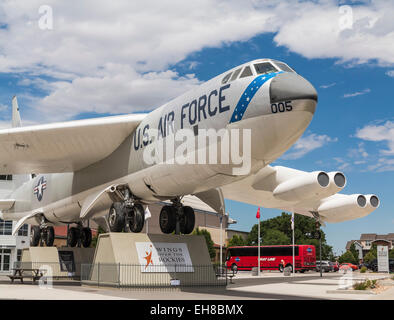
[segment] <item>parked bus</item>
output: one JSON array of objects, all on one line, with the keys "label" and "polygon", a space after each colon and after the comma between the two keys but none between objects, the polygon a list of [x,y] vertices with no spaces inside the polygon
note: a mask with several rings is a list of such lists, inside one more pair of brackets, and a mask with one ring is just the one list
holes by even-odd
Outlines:
[{"label": "parked bus", "polygon": [[[289,245],[278,245],[276,246],[260,246],[260,270],[278,270],[283,272],[284,267],[290,267],[293,272],[293,246]],[[226,267],[234,271],[243,270],[250,270],[254,267],[257,267],[258,253],[258,246],[236,246],[234,247],[228,247],[226,255]],[[296,271],[304,272],[308,270],[315,270],[316,266],[316,257],[315,246],[311,245],[295,245],[295,263]]]}]

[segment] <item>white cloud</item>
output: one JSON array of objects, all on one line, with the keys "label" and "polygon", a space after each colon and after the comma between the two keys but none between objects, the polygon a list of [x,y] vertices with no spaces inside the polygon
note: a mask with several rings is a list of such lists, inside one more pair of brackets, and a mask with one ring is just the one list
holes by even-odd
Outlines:
[{"label": "white cloud", "polygon": [[[353,29],[344,29],[340,27],[341,14],[338,8],[338,2],[333,0],[311,1],[240,1],[204,0],[195,2],[176,0],[169,2],[154,0],[144,2],[121,0],[114,2],[99,0],[87,0],[80,2],[49,0],[45,3],[53,8],[54,25],[52,30],[40,30],[38,26],[39,14],[38,9],[42,4],[41,0],[3,1],[0,13],[0,22],[7,28],[0,28],[0,72],[20,73],[27,78],[20,81],[20,85],[31,85],[48,93],[43,99],[35,99],[30,107],[39,108],[41,118],[71,117],[81,112],[91,111],[112,113],[117,112],[129,112],[154,108],[185,91],[198,85],[199,81],[195,76],[183,78],[171,70],[172,66],[182,61],[191,54],[207,47],[217,47],[237,41],[245,41],[261,33],[274,32],[276,44],[284,46],[308,58],[337,58],[340,62],[363,63],[372,59],[382,66],[394,66],[394,23],[390,13],[394,10],[393,1],[381,1],[353,7]],[[190,71],[196,66],[196,62],[189,62]]]},{"label": "white cloud", "polygon": [[372,91],[368,88],[366,89],[363,90],[363,91],[351,93],[346,94],[345,93],[343,97],[346,98],[354,97],[362,95],[364,95],[371,92]]},{"label": "white cloud", "polygon": [[336,83],[330,83],[332,84],[322,85],[321,84],[320,88],[325,89],[332,87],[336,85]]},{"label": "white cloud", "polygon": [[380,151],[381,154],[386,155],[390,155],[394,156],[394,122],[390,121],[386,121],[383,125],[375,124],[368,125],[358,130],[357,131],[355,137],[368,141],[383,142],[387,143],[388,148]]},{"label": "white cloud", "polygon": [[302,157],[308,153],[314,150],[322,147],[328,143],[337,141],[337,138],[332,138],[326,135],[317,135],[313,133],[308,135],[307,135],[300,138],[291,149],[282,156],[282,159],[287,160],[291,160],[298,159]]},{"label": "white cloud", "polygon": [[368,170],[370,171],[383,172],[394,171],[394,159],[380,158],[377,162],[373,164],[368,166]]},{"label": "white cloud", "polygon": [[394,70],[390,70],[386,72],[386,76],[387,75],[390,77],[394,77]]}]

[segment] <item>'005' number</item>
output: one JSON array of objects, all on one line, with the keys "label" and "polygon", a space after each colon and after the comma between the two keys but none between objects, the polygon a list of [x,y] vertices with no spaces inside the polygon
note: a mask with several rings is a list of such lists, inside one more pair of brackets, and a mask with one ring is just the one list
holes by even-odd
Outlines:
[{"label": "'005' number", "polygon": [[287,102],[282,102],[271,104],[271,109],[272,113],[284,112],[288,111],[292,111],[293,109],[292,104],[291,106],[292,101],[285,101]]}]

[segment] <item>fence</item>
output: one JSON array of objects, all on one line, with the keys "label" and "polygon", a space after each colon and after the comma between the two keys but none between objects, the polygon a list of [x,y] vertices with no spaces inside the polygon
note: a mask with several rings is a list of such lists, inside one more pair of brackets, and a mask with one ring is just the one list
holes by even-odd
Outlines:
[{"label": "fence", "polygon": [[126,264],[111,264],[100,263],[96,264],[81,264],[81,282],[85,284],[100,286],[107,286],[123,288],[168,288],[191,287],[225,287],[227,284],[227,271],[225,268],[220,272],[216,271],[213,265],[195,265],[191,266],[183,265],[175,265],[170,267],[166,266],[150,266],[147,271],[146,266]]}]

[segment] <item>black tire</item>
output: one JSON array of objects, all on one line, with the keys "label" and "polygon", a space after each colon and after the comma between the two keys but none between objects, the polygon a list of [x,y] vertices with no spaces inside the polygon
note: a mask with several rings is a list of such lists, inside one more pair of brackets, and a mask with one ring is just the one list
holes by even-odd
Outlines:
[{"label": "black tire", "polygon": [[112,204],[108,214],[108,223],[110,228],[110,232],[121,232],[124,230],[125,224],[125,212],[123,204],[119,202],[116,202]]},{"label": "black tire", "polygon": [[300,273],[305,273],[305,270],[300,270]]},{"label": "black tire", "polygon": [[54,243],[55,237],[54,227],[50,226],[46,228],[46,230],[44,240],[46,246],[48,247],[52,247]]},{"label": "black tire", "polygon": [[90,247],[92,240],[92,233],[90,228],[85,227],[85,228],[82,229],[81,238],[81,244],[86,248]]},{"label": "black tire", "polygon": [[180,222],[180,232],[184,234],[189,234],[193,231],[195,223],[195,216],[194,209],[188,206],[184,206],[186,207],[183,207],[183,214],[182,218]]},{"label": "black tire", "polygon": [[137,204],[130,210],[129,215],[129,225],[130,231],[134,233],[138,233],[141,232],[144,226],[145,218],[145,212],[142,205],[138,204]]},{"label": "black tire", "polygon": [[282,274],[284,270],[284,268],[282,264],[281,263],[279,266],[279,270]]},{"label": "black tire", "polygon": [[175,209],[171,206],[163,206],[160,213],[159,222],[160,227],[161,231],[165,234],[169,234],[173,232],[175,230],[176,224],[176,218]]},{"label": "black tire", "polygon": [[41,231],[39,226],[31,226],[30,241],[30,246],[35,247],[39,245],[41,236]]},{"label": "black tire", "polygon": [[285,266],[287,267],[285,268],[290,267],[291,268],[291,272],[290,270],[291,274],[293,271],[293,266],[290,264],[289,264]]},{"label": "black tire", "polygon": [[78,228],[73,227],[69,229],[67,236],[67,242],[68,246],[73,247],[74,247],[77,245],[80,238],[80,232]]}]

